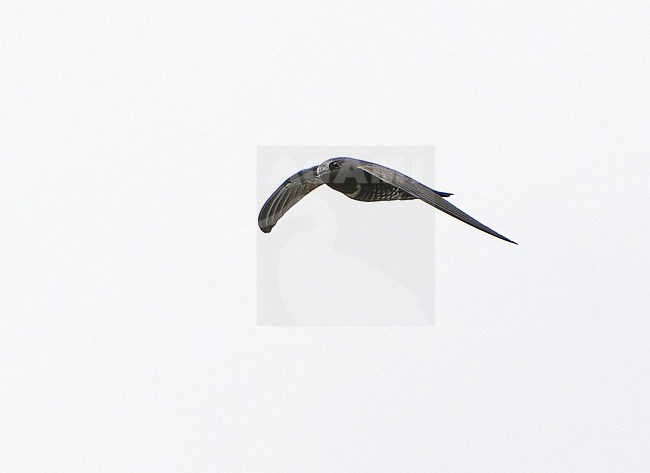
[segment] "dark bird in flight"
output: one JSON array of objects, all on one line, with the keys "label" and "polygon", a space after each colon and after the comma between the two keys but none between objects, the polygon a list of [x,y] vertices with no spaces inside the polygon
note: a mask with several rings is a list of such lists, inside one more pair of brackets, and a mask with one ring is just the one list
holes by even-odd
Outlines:
[{"label": "dark bird in flight", "polygon": [[480,230],[498,238],[516,244],[517,243],[491,229],[448,202],[445,198],[453,194],[434,190],[399,172],[378,164],[346,157],[328,159],[319,165],[300,171],[287,179],[269,198],[262,208],[258,218],[258,223],[261,230],[266,233],[270,232],[277,222],[290,208],[311,191],[324,184],[352,199],[366,202],[419,199],[436,208]]}]

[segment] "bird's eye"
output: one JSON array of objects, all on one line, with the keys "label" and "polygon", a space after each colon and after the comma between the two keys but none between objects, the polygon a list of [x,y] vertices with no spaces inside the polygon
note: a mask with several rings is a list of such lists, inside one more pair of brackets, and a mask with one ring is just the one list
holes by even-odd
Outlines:
[{"label": "bird's eye", "polygon": [[330,171],[332,171],[340,169],[342,165],[341,161],[334,161],[330,163],[329,166]]}]

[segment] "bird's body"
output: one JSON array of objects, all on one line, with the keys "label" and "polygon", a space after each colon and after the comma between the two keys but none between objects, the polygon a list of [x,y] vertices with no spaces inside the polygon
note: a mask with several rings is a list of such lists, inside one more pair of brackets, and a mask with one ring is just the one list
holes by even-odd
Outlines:
[{"label": "bird's body", "polygon": [[258,219],[260,229],[267,234],[286,211],[312,190],[324,184],[354,200],[369,202],[397,200],[408,200],[419,199],[476,228],[508,242],[515,243],[479,222],[444,199],[452,194],[431,189],[401,173],[377,164],[350,158],[335,158],[324,161],[321,165],[298,172],[285,181],[271,196],[263,206]]},{"label": "bird's body", "polygon": [[413,200],[417,198],[394,186],[384,182],[379,182],[381,183],[373,184],[359,185],[356,193],[347,196],[359,201],[370,202],[400,200]]},{"label": "bird's body", "polygon": [[326,184],[331,188],[342,193],[348,197],[355,200],[367,202],[398,200],[412,200],[416,198],[410,194],[388,183],[375,178],[373,183],[373,176],[367,172],[363,171],[354,176],[347,176],[340,182],[327,182]]}]

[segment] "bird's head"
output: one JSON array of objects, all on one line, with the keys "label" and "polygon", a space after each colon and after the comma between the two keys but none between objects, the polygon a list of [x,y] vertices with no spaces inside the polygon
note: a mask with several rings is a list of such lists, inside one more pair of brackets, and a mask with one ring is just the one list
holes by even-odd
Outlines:
[{"label": "bird's head", "polygon": [[356,160],[351,158],[339,157],[335,158],[329,159],[320,164],[317,170],[318,177],[326,183],[332,183],[345,180],[348,175],[352,176],[356,170]]}]

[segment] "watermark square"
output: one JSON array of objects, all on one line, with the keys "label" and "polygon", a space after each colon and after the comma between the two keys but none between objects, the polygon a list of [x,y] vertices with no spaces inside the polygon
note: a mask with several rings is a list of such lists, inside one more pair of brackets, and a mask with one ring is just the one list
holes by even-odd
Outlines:
[{"label": "watermark square", "polygon": [[[258,192],[258,213],[273,194],[271,212],[267,212],[257,239],[257,292],[258,296],[257,325],[290,326],[337,326],[433,325],[435,308],[435,240],[434,209],[419,200],[360,201],[350,198],[338,188],[329,187],[313,168],[332,158],[347,157],[380,164],[434,188],[434,148],[393,146],[372,147],[322,146],[265,146],[257,148]],[[384,187],[376,190],[383,195],[400,195],[397,190]],[[292,182],[291,190],[275,192],[286,182]],[[366,194],[350,194],[374,196],[374,189],[361,189]],[[327,163],[328,168],[336,169],[336,164]]]}]

